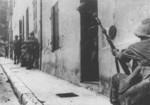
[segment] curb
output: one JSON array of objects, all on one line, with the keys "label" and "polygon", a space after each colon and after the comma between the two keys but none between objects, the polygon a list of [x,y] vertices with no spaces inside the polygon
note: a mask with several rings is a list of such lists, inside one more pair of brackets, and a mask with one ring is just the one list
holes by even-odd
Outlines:
[{"label": "curb", "polygon": [[2,69],[8,78],[8,79],[10,82],[13,88],[13,89],[19,100],[22,105],[45,105],[41,103],[33,93],[34,92],[30,92],[32,91],[30,90],[18,79],[17,78],[7,67],[4,67],[1,63],[0,65],[2,68]]}]

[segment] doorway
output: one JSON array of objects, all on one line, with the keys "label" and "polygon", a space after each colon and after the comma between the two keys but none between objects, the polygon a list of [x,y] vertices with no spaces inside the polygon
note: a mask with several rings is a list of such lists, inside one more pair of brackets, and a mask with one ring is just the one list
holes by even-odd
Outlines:
[{"label": "doorway", "polygon": [[93,14],[98,14],[97,0],[81,0],[81,4],[84,4],[82,5],[81,6],[80,14],[81,22],[81,82],[99,81],[99,76],[98,59],[98,28],[96,20],[93,18]]}]

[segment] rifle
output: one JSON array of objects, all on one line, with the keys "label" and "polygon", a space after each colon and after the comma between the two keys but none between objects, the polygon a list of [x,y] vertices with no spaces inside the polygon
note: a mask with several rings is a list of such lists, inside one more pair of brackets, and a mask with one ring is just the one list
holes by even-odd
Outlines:
[{"label": "rifle", "polygon": [[[103,26],[99,18],[96,16],[95,18],[99,26],[101,27],[102,31],[106,38],[112,50],[116,49],[115,45],[113,43],[107,33],[105,28]],[[119,62],[119,61],[115,56],[115,61],[117,72],[118,73],[120,73]]]}]

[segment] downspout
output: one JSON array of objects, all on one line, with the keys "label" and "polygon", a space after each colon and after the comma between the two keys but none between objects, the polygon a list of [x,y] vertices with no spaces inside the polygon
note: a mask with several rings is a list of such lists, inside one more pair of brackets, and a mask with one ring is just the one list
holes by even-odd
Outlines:
[{"label": "downspout", "polygon": [[43,45],[42,42],[43,44],[42,37],[42,28],[43,30],[42,23],[42,0],[40,0],[40,71],[42,68],[42,53]]}]

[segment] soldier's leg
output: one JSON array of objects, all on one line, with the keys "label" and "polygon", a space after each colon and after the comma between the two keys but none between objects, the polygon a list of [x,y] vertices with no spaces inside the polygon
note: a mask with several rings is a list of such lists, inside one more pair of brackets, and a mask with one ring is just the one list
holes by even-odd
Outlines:
[{"label": "soldier's leg", "polygon": [[16,53],[14,53],[14,64],[16,64],[16,60],[17,58]]},{"label": "soldier's leg", "polygon": [[18,62],[17,63],[21,62],[20,61],[20,53],[18,53]]},{"label": "soldier's leg", "polygon": [[33,67],[33,56],[30,54],[28,54],[27,61],[27,69],[32,69]]},{"label": "soldier's leg", "polygon": [[149,96],[150,94],[149,90],[150,92],[150,81],[148,77],[147,79],[143,80],[139,83],[135,85],[130,88],[123,94],[119,97],[120,100],[126,98],[126,97],[130,97],[130,103],[132,103],[134,105],[140,102],[144,96]]},{"label": "soldier's leg", "polygon": [[19,51],[18,58],[18,63],[22,62],[21,61],[21,53]]},{"label": "soldier's leg", "polygon": [[20,63],[19,62],[19,55],[17,53],[16,57],[17,55],[16,59],[17,57],[16,61],[16,64]]},{"label": "soldier's leg", "polygon": [[119,93],[122,94],[128,89],[132,86],[136,84],[137,83],[138,83],[142,80],[142,76],[141,76],[140,72],[142,68],[143,67],[140,66],[136,67],[137,68],[133,71],[134,72],[125,78],[126,79],[121,80],[120,84],[119,85]]},{"label": "soldier's leg", "polygon": [[39,61],[38,63],[39,57],[38,56],[34,56],[34,64],[35,68],[38,68],[39,66]]},{"label": "soldier's leg", "polygon": [[130,71],[125,61],[120,59],[119,61],[120,61],[121,66],[123,69],[125,73],[125,74],[130,75]]},{"label": "soldier's leg", "polygon": [[120,105],[120,100],[118,99],[119,97],[119,92],[118,94],[119,89],[120,81],[121,80],[127,77],[127,75],[119,73],[119,74],[114,75],[111,80],[111,89],[110,96],[110,100],[113,105]]}]

